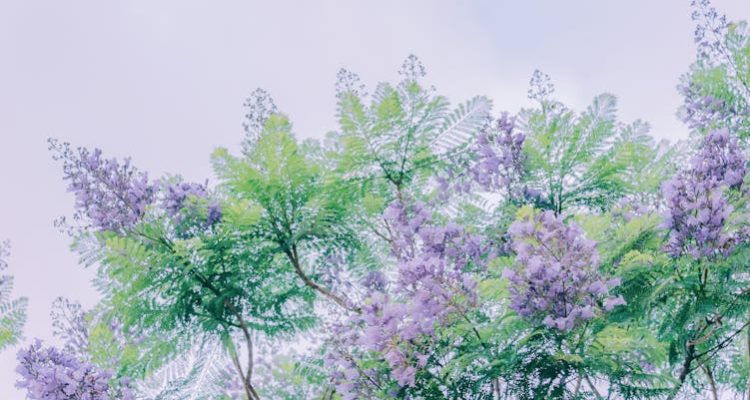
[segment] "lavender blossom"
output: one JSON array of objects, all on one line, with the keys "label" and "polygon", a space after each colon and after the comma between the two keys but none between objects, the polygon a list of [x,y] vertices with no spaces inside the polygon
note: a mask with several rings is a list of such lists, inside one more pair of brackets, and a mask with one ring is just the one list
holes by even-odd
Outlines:
[{"label": "lavender blossom", "polygon": [[696,83],[690,82],[690,83],[679,85],[678,90],[684,96],[683,105],[680,111],[680,116],[683,122],[687,124],[692,130],[699,132],[704,132],[712,128],[720,126],[726,126],[736,130],[742,119],[750,115],[750,110],[738,110],[733,106],[724,100],[710,95],[704,95],[702,90]]},{"label": "lavender blossom", "polygon": [[736,137],[732,136],[725,128],[712,132],[705,136],[698,154],[692,159],[688,169],[682,171],[663,185],[663,191],[668,209],[663,226],[670,230],[666,251],[673,256],[689,255],[695,259],[725,255],[730,251],[737,238],[726,231],[725,226],[733,208],[728,202],[725,193],[728,188],[737,188],[741,186],[747,172],[746,161],[739,148]]},{"label": "lavender blossom", "polygon": [[514,130],[516,125],[515,119],[504,113],[493,125],[479,134],[474,149],[478,156],[476,162],[470,172],[475,182],[486,190],[494,190],[505,188],[509,196],[513,197],[519,195],[515,192],[523,172],[523,146],[525,135]]},{"label": "lavender blossom", "polygon": [[434,335],[437,327],[445,322],[452,315],[463,315],[477,303],[476,284],[466,270],[470,263],[479,264],[485,251],[480,237],[467,233],[457,225],[437,226],[431,223],[431,214],[423,204],[418,202],[411,206],[406,206],[400,202],[394,202],[385,210],[384,217],[394,235],[391,239],[392,251],[397,260],[398,277],[392,294],[377,291],[373,291],[359,318],[364,325],[362,336],[358,338],[357,344],[368,350],[380,352],[390,367],[392,376],[400,386],[414,386],[418,368],[425,367],[427,357],[414,351],[413,342],[428,339]]},{"label": "lavender blossom", "polygon": [[207,220],[206,222],[208,226],[213,225],[221,220],[223,215],[221,207],[218,202],[215,201],[208,205],[207,212]]},{"label": "lavender blossom", "polygon": [[470,158],[453,160],[453,167],[449,168],[447,176],[441,176],[437,178],[443,197],[447,197],[451,190],[462,192],[469,192],[475,184],[483,190],[491,192],[501,192],[510,198],[518,198],[524,194],[520,186],[524,170],[524,161],[523,146],[525,139],[525,135],[517,131],[515,118],[503,113],[500,118],[490,123],[478,134],[466,153]]},{"label": "lavender blossom", "polygon": [[41,342],[38,340],[27,349],[20,350],[17,356],[19,363],[16,370],[21,377],[16,386],[27,391],[27,395],[30,400],[108,400],[112,399],[131,400],[135,398],[126,381],[116,387],[109,384],[113,374],[100,370],[92,364],[80,361],[76,358],[53,347],[43,348]]},{"label": "lavender blossom", "polygon": [[163,189],[164,193],[163,206],[168,216],[174,219],[177,225],[187,221],[195,222],[199,225],[210,226],[220,221],[223,215],[221,207],[217,201],[211,201],[208,206],[205,212],[205,216],[199,215],[198,211],[189,200],[198,200],[209,199],[209,194],[207,188],[207,184],[201,184],[189,182],[178,182],[176,183],[166,184]]},{"label": "lavender blossom", "polygon": [[742,184],[744,177],[747,172],[746,165],[747,161],[742,153],[738,143],[737,137],[731,135],[728,129],[719,129],[708,134],[704,139],[699,156],[694,158],[691,166],[693,170],[703,175],[708,179],[715,182],[720,185],[725,185],[731,188],[737,188]]},{"label": "lavender blossom", "polygon": [[87,218],[93,228],[104,231],[122,232],[135,226],[144,215],[147,207],[154,201],[154,186],[149,182],[147,174],[140,172],[130,164],[130,160],[126,159],[121,163],[116,159],[103,159],[99,148],[92,151],[84,148],[72,149],[68,143],[59,144],[56,140],[49,139],[49,148],[54,153],[53,158],[63,162],[64,179],[69,181],[68,190],[74,193],[76,200],[77,218]]},{"label": "lavender blossom", "polygon": [[415,387],[420,369],[427,367],[430,355],[424,353],[440,327],[454,317],[464,319],[477,304],[476,284],[470,271],[486,268],[488,250],[479,236],[470,234],[456,224],[438,225],[432,221],[432,214],[422,202],[404,203],[396,200],[388,206],[383,214],[390,236],[391,252],[396,261],[396,279],[391,282],[380,272],[369,273],[362,282],[370,292],[361,309],[361,314],[353,315],[343,323],[334,326],[325,360],[326,367],[333,371],[332,378],[339,394],[345,399],[372,398],[373,386],[378,387],[379,370],[363,368],[354,361],[353,354],[380,354],[389,368],[390,376],[399,387]]},{"label": "lavender blossom", "polygon": [[[358,337],[356,329],[352,329],[352,325],[356,325],[356,318],[352,318],[344,323],[336,323],[331,328],[332,335],[329,340],[329,346],[324,356],[323,360],[324,366],[328,371],[332,371],[330,376],[338,394],[345,400],[353,400],[365,397],[375,398],[372,396],[365,396],[370,394],[368,385],[364,382],[368,379],[376,380],[377,378],[373,372],[363,370],[356,362],[349,351],[357,346]],[[372,373],[373,376],[363,376],[363,372],[365,374]]]},{"label": "lavender blossom", "polygon": [[[709,0],[692,0],[692,19],[695,23],[694,41],[696,45],[698,61],[690,72],[682,78],[682,83],[677,87],[685,99],[680,111],[682,119],[694,130],[702,133],[725,126],[735,133],[745,130],[750,111],[747,100],[750,93],[743,77],[748,65],[748,58],[744,50],[749,42],[746,29],[741,28],[743,24],[734,25],[729,22],[726,16],[718,13]],[[722,82],[717,86],[716,78]],[[717,77],[715,73],[720,73],[722,77]]]},{"label": "lavender blossom", "polygon": [[385,276],[382,272],[378,271],[370,271],[362,278],[361,283],[364,287],[373,291],[380,291],[384,290],[387,284],[387,280]]},{"label": "lavender blossom", "polygon": [[203,198],[207,196],[206,186],[201,184],[186,182],[179,182],[177,183],[166,186],[165,191],[164,207],[169,216],[175,216],[182,210],[186,202],[190,197],[199,198]]},{"label": "lavender blossom", "polygon": [[603,311],[609,311],[618,305],[625,304],[623,297],[609,297],[609,290],[620,283],[616,280],[604,280],[598,270],[600,260],[595,243],[585,238],[580,227],[574,224],[565,224],[561,216],[556,216],[550,210],[534,216],[530,215],[514,222],[509,229],[512,240],[511,247],[516,255],[514,267],[506,269],[504,273],[510,283],[510,307],[523,317],[535,319],[539,318],[548,327],[568,332],[581,322],[590,320]]}]

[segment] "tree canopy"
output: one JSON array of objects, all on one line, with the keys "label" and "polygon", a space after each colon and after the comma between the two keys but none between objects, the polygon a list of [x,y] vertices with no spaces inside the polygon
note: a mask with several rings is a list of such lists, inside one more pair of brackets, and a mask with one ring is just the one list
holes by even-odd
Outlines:
[{"label": "tree canopy", "polygon": [[[240,152],[219,148],[211,153],[215,184],[185,181],[179,176],[150,177],[128,161],[104,157],[104,153],[50,140],[50,148],[76,201],[72,218],[60,220],[83,264],[96,269],[101,302],[90,310],[62,298],[55,303],[52,326],[65,344],[59,349],[36,342],[19,353],[20,386],[31,399],[470,399],[664,399],[750,395],[750,178],[747,173],[750,147],[750,30],[746,22],[730,22],[706,1],[693,1],[698,54],[677,87],[685,101],[678,113],[692,132],[689,142],[670,144],[652,139],[646,122],[618,120],[616,96],[606,93],[595,96],[584,110],[574,110],[556,99],[552,79],[538,70],[531,75],[529,94],[530,105],[514,114],[493,111],[491,100],[480,95],[455,105],[426,83],[425,66],[413,55],[404,60],[398,81],[378,84],[369,95],[355,72],[339,71],[336,86],[338,128],[324,138],[299,141],[290,119],[263,89],[250,94]],[[22,323],[24,300],[8,300],[8,278],[0,278],[0,348],[15,341]]]}]

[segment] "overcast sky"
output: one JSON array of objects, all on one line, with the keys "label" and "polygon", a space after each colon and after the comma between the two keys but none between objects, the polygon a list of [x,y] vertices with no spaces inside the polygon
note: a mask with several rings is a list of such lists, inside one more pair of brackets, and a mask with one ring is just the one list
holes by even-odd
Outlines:
[{"label": "overcast sky", "polygon": [[[402,60],[412,52],[421,58],[428,70],[428,82],[456,103],[480,94],[493,98],[496,111],[515,111],[528,104],[525,91],[534,68],[550,74],[557,87],[557,97],[579,110],[598,93],[609,92],[619,96],[621,120],[643,119],[651,124],[654,136],[675,140],[688,134],[674,115],[681,101],[674,87],[695,56],[688,0],[588,1],[281,1],[68,1],[0,0],[0,239],[9,238],[13,244],[9,270],[16,278],[16,293],[30,297],[25,343],[36,337],[51,341],[50,306],[55,297],[65,296],[91,307],[98,298],[89,281],[94,272],[78,265],[76,256],[68,250],[69,239],[52,228],[54,218],[71,213],[73,200],[62,181],[60,168],[51,159],[44,140],[51,136],[83,146],[101,147],[107,155],[132,156],[134,163],[154,176],[174,172],[194,181],[212,177],[208,156],[217,145],[237,149],[242,136],[243,99],[257,86],[269,90],[282,110],[291,116],[300,137],[319,137],[336,127],[333,83],[339,67],[356,71],[370,87],[378,81],[395,79]],[[0,355],[0,398],[11,400],[24,398],[13,388],[16,346]],[[715,0],[715,5],[732,19],[750,19],[749,0]]]}]

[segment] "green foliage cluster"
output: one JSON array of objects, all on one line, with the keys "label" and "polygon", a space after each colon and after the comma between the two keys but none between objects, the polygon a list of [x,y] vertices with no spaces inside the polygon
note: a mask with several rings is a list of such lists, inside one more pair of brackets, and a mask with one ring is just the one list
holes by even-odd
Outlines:
[{"label": "green foliage cluster", "polygon": [[[18,342],[22,334],[23,326],[26,320],[26,313],[27,299],[24,297],[14,299],[11,295],[13,288],[13,277],[9,275],[0,275],[0,351]],[[4,270],[8,266],[5,260],[9,255],[9,242],[0,242],[0,271]]]}]

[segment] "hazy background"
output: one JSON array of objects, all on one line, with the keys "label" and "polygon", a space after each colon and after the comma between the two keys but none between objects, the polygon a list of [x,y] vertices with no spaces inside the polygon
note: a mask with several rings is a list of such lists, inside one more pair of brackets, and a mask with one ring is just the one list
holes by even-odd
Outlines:
[{"label": "hazy background", "polygon": [[[217,145],[237,149],[242,136],[243,100],[255,87],[265,87],[294,122],[297,134],[303,137],[318,137],[335,128],[334,74],[343,66],[358,73],[370,88],[378,81],[396,79],[399,65],[410,52],[418,55],[428,69],[427,81],[456,103],[482,93],[493,99],[496,110],[516,111],[527,104],[526,93],[529,77],[536,67],[551,75],[557,87],[557,97],[580,110],[599,92],[613,92],[620,99],[620,117],[626,121],[641,118],[651,123],[654,136],[673,140],[686,137],[686,128],[673,116],[681,101],[674,87],[694,57],[689,1],[393,1],[216,1],[62,1],[0,0],[0,239],[9,238],[13,243],[9,272],[16,276],[16,294],[30,297],[25,343],[36,337],[51,341],[50,306],[55,297],[65,296],[91,307],[99,297],[89,283],[93,271],[83,269],[68,249],[69,239],[52,228],[53,218],[71,213],[73,200],[61,178],[60,167],[50,159],[45,140],[51,136],[79,145],[103,148],[105,155],[132,156],[134,163],[154,176],[174,172],[194,181],[212,177],[208,155]],[[0,398],[10,400],[24,398],[13,386],[16,347],[0,353]],[[716,7],[733,19],[750,19],[749,0],[715,0]]]}]

